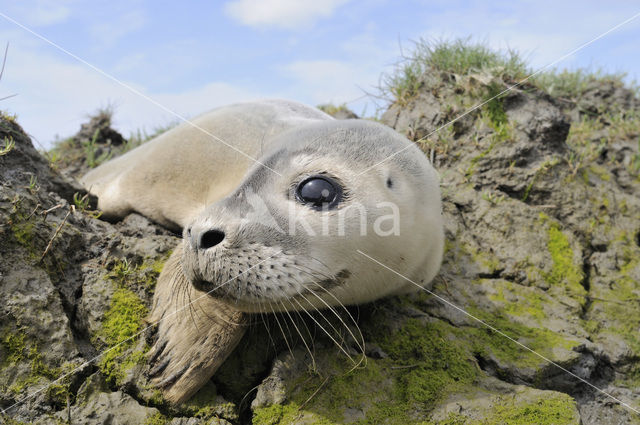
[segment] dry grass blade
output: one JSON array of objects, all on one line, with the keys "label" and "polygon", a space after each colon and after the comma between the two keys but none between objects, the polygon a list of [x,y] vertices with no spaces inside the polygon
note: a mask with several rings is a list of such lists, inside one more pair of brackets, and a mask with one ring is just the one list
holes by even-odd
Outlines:
[{"label": "dry grass blade", "polygon": [[51,248],[54,241],[60,232],[62,228],[66,222],[70,214],[75,210],[75,206],[70,206],[69,210],[65,216],[62,222],[59,224],[54,233],[40,259],[39,262],[43,261],[44,258]]}]

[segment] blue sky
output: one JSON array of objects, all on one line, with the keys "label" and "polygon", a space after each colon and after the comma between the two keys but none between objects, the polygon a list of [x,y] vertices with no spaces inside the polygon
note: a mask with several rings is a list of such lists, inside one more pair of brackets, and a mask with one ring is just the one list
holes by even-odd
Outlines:
[{"label": "blue sky", "polygon": [[[222,104],[267,97],[287,98],[314,105],[327,102],[346,103],[357,113],[373,114],[376,106],[363,94],[374,91],[381,73],[390,71],[411,42],[420,38],[450,38],[471,36],[496,48],[513,47],[526,55],[534,69],[548,64],[640,11],[637,2],[555,1],[501,1],[281,0],[172,1],[0,0],[0,12],[52,41],[179,114],[191,117]],[[138,128],[151,129],[176,118],[169,113],[58,50],[0,16],[0,43],[10,42],[8,62],[0,86],[0,98],[14,93],[18,96],[2,101],[0,108],[17,114],[22,127],[46,147],[56,137],[74,134],[88,114],[106,105],[115,105],[114,125],[126,135]],[[609,72],[627,71],[630,80],[640,77],[640,17],[558,64],[558,68],[600,67]]]}]

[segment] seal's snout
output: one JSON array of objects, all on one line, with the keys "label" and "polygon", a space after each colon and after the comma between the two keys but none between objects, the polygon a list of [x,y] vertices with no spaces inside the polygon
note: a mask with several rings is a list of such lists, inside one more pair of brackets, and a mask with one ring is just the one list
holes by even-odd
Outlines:
[{"label": "seal's snout", "polygon": [[188,238],[192,249],[197,250],[199,249],[202,250],[211,248],[217,245],[223,241],[225,237],[225,233],[219,229],[210,229],[205,231],[201,231],[195,228],[189,228],[187,231]]}]

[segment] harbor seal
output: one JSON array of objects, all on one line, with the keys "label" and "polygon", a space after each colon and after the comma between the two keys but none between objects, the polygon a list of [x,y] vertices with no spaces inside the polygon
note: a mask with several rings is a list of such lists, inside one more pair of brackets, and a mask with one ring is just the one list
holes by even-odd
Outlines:
[{"label": "harbor seal", "polygon": [[426,287],[438,271],[442,257],[444,240],[438,175],[421,151],[404,137],[384,125],[369,120],[336,120],[316,109],[291,101],[271,100],[221,107],[175,128],[120,157],[99,166],[81,179],[85,187],[98,197],[98,206],[107,218],[116,219],[135,211],[183,234],[183,240],[171,256],[158,279],[150,321],[159,321],[157,341],[150,352],[152,382],[163,389],[165,399],[176,404],[185,400],[207,382],[242,337],[248,314],[327,308],[341,304],[361,304],[385,296],[413,291],[417,288],[391,272],[371,267],[371,261],[356,252],[361,250]]}]

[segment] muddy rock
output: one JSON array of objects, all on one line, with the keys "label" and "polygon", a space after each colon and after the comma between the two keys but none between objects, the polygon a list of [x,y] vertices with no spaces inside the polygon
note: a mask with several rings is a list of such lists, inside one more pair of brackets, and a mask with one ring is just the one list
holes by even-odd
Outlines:
[{"label": "muddy rock", "polygon": [[[162,400],[145,382],[143,367],[148,337],[153,338],[153,328],[146,329],[144,320],[152,299],[155,282],[163,264],[179,241],[177,236],[140,216],[132,215],[120,223],[111,224],[98,219],[99,213],[93,209],[91,200],[79,185],[56,170],[34,148],[30,140],[10,117],[0,118],[0,139],[9,139],[15,142],[0,158],[0,382],[0,423],[10,419],[17,423],[59,423],[71,417],[74,423],[102,423],[114,421],[121,423],[169,423],[172,418],[187,423],[190,419],[176,411],[168,412]],[[213,399],[205,399],[209,410],[199,415],[198,424],[210,417],[225,423],[215,406],[221,405],[226,415],[237,417],[234,406],[212,392]],[[198,410],[192,406],[189,417]]]}]

